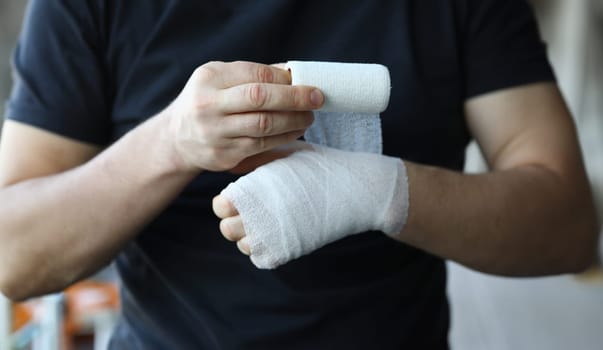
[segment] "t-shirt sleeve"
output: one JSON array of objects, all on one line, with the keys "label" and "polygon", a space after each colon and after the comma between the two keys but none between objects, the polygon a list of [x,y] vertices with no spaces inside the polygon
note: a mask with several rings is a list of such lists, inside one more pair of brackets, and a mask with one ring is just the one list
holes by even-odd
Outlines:
[{"label": "t-shirt sleeve", "polygon": [[6,105],[5,118],[28,124],[64,136],[93,144],[104,145],[109,142],[111,129],[110,116],[110,104],[103,58],[103,37],[97,28],[99,20],[91,1],[49,0],[31,0],[27,9],[21,34],[13,56],[13,89]]},{"label": "t-shirt sleeve", "polygon": [[546,54],[546,48],[540,37],[534,14],[532,9],[526,0],[467,0],[465,9],[464,46],[465,96],[467,98],[497,90],[531,83],[556,80]]}]

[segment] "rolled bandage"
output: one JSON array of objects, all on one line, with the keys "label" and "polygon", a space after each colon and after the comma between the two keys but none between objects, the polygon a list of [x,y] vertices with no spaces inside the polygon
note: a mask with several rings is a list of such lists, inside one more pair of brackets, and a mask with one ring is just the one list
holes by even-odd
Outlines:
[{"label": "rolled bandage", "polygon": [[384,65],[374,64],[297,61],[289,61],[285,66],[291,71],[292,85],[305,85],[318,87],[324,93],[325,99],[323,107],[315,112],[315,120],[313,124],[306,132],[304,138],[310,142],[343,150],[358,152],[382,153],[382,139],[380,114],[387,108],[390,97],[390,75],[388,70]]},{"label": "rolled bandage", "polygon": [[318,111],[325,112],[350,113],[375,115],[383,112],[387,107],[389,102],[391,85],[388,67],[378,64],[347,63],[331,62],[299,61],[288,61],[286,67],[291,73],[292,85],[305,85],[317,87],[323,92],[325,99],[323,106]]}]

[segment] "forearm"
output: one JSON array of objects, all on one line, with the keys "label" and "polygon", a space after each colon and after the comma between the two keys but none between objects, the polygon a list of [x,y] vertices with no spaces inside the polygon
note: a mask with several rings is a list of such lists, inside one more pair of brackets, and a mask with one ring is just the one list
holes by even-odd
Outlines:
[{"label": "forearm", "polygon": [[140,229],[168,204],[194,176],[194,172],[177,171],[172,154],[166,144],[165,121],[163,117],[156,117],[138,127],[93,159],[81,166],[59,174],[33,179],[9,186],[0,191],[0,281],[5,293],[12,298],[19,299],[58,290],[91,273],[110,261],[124,244],[134,237]]},{"label": "forearm", "polygon": [[[104,152],[79,167],[66,171],[90,158],[82,158],[81,145],[42,133],[44,140],[40,141],[31,135],[20,141],[18,129],[12,128],[3,139],[3,156],[8,159],[0,170],[0,182],[5,186],[0,192],[0,288],[8,296],[17,299],[62,288],[107,263],[139,230],[165,207],[200,170],[227,171],[241,163],[244,159],[290,142],[300,137],[313,120],[311,110],[320,108],[325,98],[318,89],[306,86],[291,86],[289,72],[275,67],[249,62],[208,62],[195,70],[179,95],[165,110],[133,130]],[[22,150],[21,144],[28,147],[28,162],[21,162],[10,150]],[[46,148],[49,144],[55,146],[49,153]],[[58,174],[44,178],[43,174]],[[49,154],[57,159],[47,160]],[[66,161],[74,156],[77,161]]]},{"label": "forearm", "polygon": [[442,257],[454,260],[475,269],[490,273],[506,275],[537,275],[577,271],[585,268],[592,260],[596,243],[596,222],[590,193],[585,179],[577,177],[571,181],[543,167],[535,166],[521,166],[508,170],[491,172],[486,174],[470,175],[414,164],[407,161],[410,195],[410,209],[406,227],[398,238],[402,241]]}]

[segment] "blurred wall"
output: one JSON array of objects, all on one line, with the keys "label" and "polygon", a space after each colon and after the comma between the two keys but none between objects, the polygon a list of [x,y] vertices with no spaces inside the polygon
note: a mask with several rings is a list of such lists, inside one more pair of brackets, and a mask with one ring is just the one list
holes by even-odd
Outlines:
[{"label": "blurred wall", "polygon": [[[598,350],[603,349],[603,275],[601,270],[593,270],[581,276],[559,276],[543,278],[515,279],[496,277],[474,272],[454,263],[448,263],[449,277],[448,290],[452,312],[452,327],[450,339],[453,350],[474,349],[504,350],[508,349],[563,350],[567,349]],[[576,121],[587,170],[596,198],[600,217],[603,218],[603,0],[532,0],[536,8],[542,35],[548,45],[548,52],[561,88]],[[471,172],[485,171],[485,165],[476,146],[472,145],[468,150],[467,170]],[[599,251],[603,257],[603,241]]]},{"label": "blurred wall", "polygon": [[[1,116],[3,114],[5,102],[9,94],[12,83],[10,72],[10,58],[20,27],[23,15],[24,8],[27,2],[26,0],[0,0],[0,106]],[[3,124],[0,120],[0,131]]]},{"label": "blurred wall", "polygon": [[[3,115],[4,107],[4,103],[10,91],[11,82],[10,75],[10,55],[13,49],[22,18],[24,7],[27,1],[23,0],[0,0],[0,115]],[[11,328],[11,320],[10,303],[0,293],[0,349],[11,349],[9,335]],[[0,130],[2,123],[0,120]]]},{"label": "blurred wall", "polygon": [[10,90],[11,83],[10,74],[10,56],[15,44],[22,18],[25,5],[28,2],[24,0],[0,0],[0,99],[3,107]]}]

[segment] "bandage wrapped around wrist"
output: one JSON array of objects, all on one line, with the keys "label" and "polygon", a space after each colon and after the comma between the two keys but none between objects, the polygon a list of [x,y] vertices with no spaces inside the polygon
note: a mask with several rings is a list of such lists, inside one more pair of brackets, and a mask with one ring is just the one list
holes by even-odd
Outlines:
[{"label": "bandage wrapped around wrist", "polygon": [[258,268],[271,269],[349,235],[374,230],[393,235],[401,231],[405,223],[408,210],[408,185],[405,164],[399,159],[371,153],[349,152],[311,144],[311,149],[298,151],[287,157],[271,162],[240,178],[225,189],[221,194],[231,201],[241,216],[251,252],[251,260]]}]

